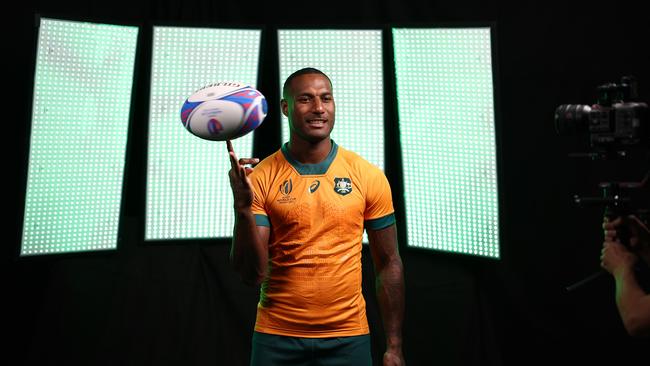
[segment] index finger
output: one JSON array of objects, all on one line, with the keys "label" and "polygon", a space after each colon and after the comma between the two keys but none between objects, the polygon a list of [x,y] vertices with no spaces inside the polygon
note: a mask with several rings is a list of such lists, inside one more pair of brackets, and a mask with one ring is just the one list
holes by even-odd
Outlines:
[{"label": "index finger", "polygon": [[620,226],[622,222],[622,218],[621,217],[617,217],[615,220],[611,221],[612,220],[604,221],[603,224],[603,228],[606,229],[614,229],[618,226]]},{"label": "index finger", "polygon": [[230,140],[226,140],[227,146],[228,152],[229,150],[229,154],[231,165],[231,166],[233,170],[238,169],[239,166],[237,157],[234,151],[232,144]]}]

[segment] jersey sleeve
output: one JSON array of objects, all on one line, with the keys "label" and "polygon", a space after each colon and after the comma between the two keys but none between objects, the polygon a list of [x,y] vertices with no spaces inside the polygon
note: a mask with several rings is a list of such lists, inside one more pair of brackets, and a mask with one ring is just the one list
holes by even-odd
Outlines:
[{"label": "jersey sleeve", "polygon": [[377,230],[385,228],[395,223],[394,209],[392,199],[391,189],[388,181],[384,174],[378,169],[372,169],[372,173],[369,178],[367,186],[366,203],[366,209],[364,215],[364,226],[370,229]]},{"label": "jersey sleeve", "polygon": [[251,181],[252,188],[254,195],[253,201],[252,205],[251,210],[255,218],[257,226],[271,226],[269,218],[265,208],[265,191],[264,187],[263,174],[259,174],[254,171],[249,177]]}]

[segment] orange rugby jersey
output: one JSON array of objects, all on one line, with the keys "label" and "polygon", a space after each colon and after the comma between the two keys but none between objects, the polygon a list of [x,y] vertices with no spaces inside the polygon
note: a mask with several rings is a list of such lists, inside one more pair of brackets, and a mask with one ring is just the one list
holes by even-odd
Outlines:
[{"label": "orange rugby jersey", "polygon": [[332,149],[325,160],[318,164],[302,164],[291,157],[286,145],[257,165],[250,177],[255,195],[252,209],[257,225],[270,226],[268,274],[262,284],[255,329],[259,332],[298,337],[333,337],[369,334],[362,288],[361,252],[364,226],[371,229],[382,229],[395,223],[390,186],[382,171],[356,154],[337,146],[332,140]]}]

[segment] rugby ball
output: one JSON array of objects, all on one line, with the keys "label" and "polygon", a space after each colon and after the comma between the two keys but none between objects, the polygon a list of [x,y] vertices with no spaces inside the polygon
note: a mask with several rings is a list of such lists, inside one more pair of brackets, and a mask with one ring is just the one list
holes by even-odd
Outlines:
[{"label": "rugby ball", "polygon": [[193,134],[203,139],[219,141],[231,140],[245,135],[257,128],[267,115],[267,103],[265,97],[256,89],[246,84],[235,82],[217,82],[205,86],[188,97],[181,108],[181,120],[185,128]]}]

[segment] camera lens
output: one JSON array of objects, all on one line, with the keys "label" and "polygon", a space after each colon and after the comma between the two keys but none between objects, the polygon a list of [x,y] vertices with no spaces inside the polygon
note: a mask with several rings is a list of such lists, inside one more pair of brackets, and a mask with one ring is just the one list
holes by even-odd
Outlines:
[{"label": "camera lens", "polygon": [[587,105],[581,105],[565,104],[556,108],[555,115],[555,127],[558,134],[564,136],[581,134],[589,132],[589,116],[591,109],[591,107]]}]

